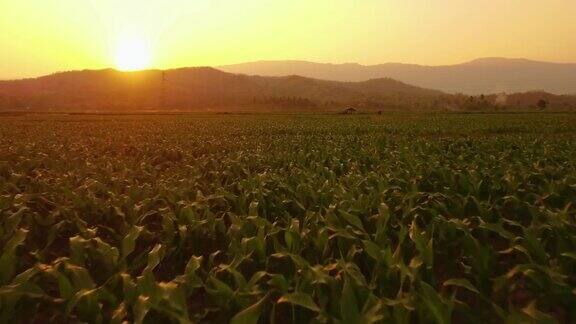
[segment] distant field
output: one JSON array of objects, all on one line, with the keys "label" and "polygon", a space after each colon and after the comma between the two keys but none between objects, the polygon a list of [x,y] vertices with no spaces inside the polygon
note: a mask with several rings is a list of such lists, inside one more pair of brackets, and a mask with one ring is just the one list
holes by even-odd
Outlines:
[{"label": "distant field", "polygon": [[576,322],[576,114],[452,114],[418,115],[191,115],[173,116],[41,115],[0,117],[0,322],[169,322],[304,323],[310,321],[340,323],[475,323]]}]

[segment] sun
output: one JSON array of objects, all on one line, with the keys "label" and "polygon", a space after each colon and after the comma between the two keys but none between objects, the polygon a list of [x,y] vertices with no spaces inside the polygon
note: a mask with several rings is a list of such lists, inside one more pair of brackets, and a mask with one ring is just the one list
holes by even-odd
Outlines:
[{"label": "sun", "polygon": [[149,42],[145,38],[139,37],[122,37],[117,43],[115,51],[115,59],[117,68],[123,71],[128,71],[141,70],[149,67],[152,59],[151,47]]}]

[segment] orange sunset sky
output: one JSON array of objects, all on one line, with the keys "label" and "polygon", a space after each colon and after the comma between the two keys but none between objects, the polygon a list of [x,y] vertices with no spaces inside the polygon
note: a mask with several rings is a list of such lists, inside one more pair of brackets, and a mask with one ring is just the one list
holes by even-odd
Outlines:
[{"label": "orange sunset sky", "polygon": [[256,60],[281,59],[298,59],[332,63],[353,62],[368,64],[399,62],[435,65],[452,64],[487,56],[516,57],[559,62],[576,62],[576,1],[572,0],[355,0],[241,0],[153,0],[149,1],[135,0],[1,0],[0,8],[0,80],[34,76],[65,70],[113,67],[126,70],[206,65],[214,66]]}]

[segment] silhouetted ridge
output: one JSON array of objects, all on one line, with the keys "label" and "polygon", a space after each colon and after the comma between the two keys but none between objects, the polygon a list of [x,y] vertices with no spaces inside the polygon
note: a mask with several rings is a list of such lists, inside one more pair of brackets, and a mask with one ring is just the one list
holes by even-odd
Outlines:
[{"label": "silhouetted ridge", "polygon": [[230,106],[247,106],[328,107],[355,105],[372,109],[385,109],[391,107],[412,107],[417,104],[431,103],[433,98],[443,95],[438,91],[424,89],[389,79],[372,80],[361,83],[328,81],[294,75],[279,77],[267,77],[228,73],[209,67],[195,67],[166,70],[152,70],[125,72],[112,69],[98,70],[71,71],[58,73],[33,79],[0,82],[0,108],[75,109],[79,110],[112,109],[185,109]]},{"label": "silhouetted ridge", "polygon": [[387,77],[424,88],[435,89],[450,93],[460,93],[475,95],[504,92],[511,93],[535,90],[542,90],[556,94],[569,94],[576,93],[576,64],[570,64],[541,62],[524,59],[493,58],[482,58],[461,64],[440,66],[427,66],[411,64],[389,63],[370,66],[355,64],[329,64],[300,61],[264,61],[224,66],[219,67],[225,71],[233,73],[242,73],[251,75],[278,76],[295,74],[313,78],[346,82],[357,82],[371,79]]}]

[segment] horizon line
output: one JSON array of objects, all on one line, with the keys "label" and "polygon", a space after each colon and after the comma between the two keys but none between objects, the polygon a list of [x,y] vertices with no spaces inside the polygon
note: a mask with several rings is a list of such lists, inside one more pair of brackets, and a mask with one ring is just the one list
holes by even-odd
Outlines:
[{"label": "horizon line", "polygon": [[576,64],[576,62],[558,62],[517,57],[487,56],[489,57],[482,57],[458,63],[450,64],[441,64],[435,65],[411,63],[399,62],[388,62],[373,64],[366,64],[355,62],[321,62],[312,60],[298,59],[265,59],[248,61],[244,61],[236,63],[212,65],[193,65],[174,67],[163,68],[152,66],[148,68],[132,70],[123,70],[113,66],[98,68],[83,68],[67,70],[58,70],[44,74],[40,74],[32,76],[25,76],[18,78],[10,78],[6,79],[0,78],[0,82],[26,80],[39,78],[69,72],[94,71],[102,71],[111,70],[124,73],[129,73],[149,71],[166,71],[190,68],[211,68],[219,70],[219,68],[248,64],[263,63],[287,63],[292,62],[317,64],[338,66],[349,65],[353,65],[365,67],[375,67],[385,65],[403,65],[425,67],[447,67],[463,65],[489,60],[520,61],[536,63],[567,65],[571,65]]}]

